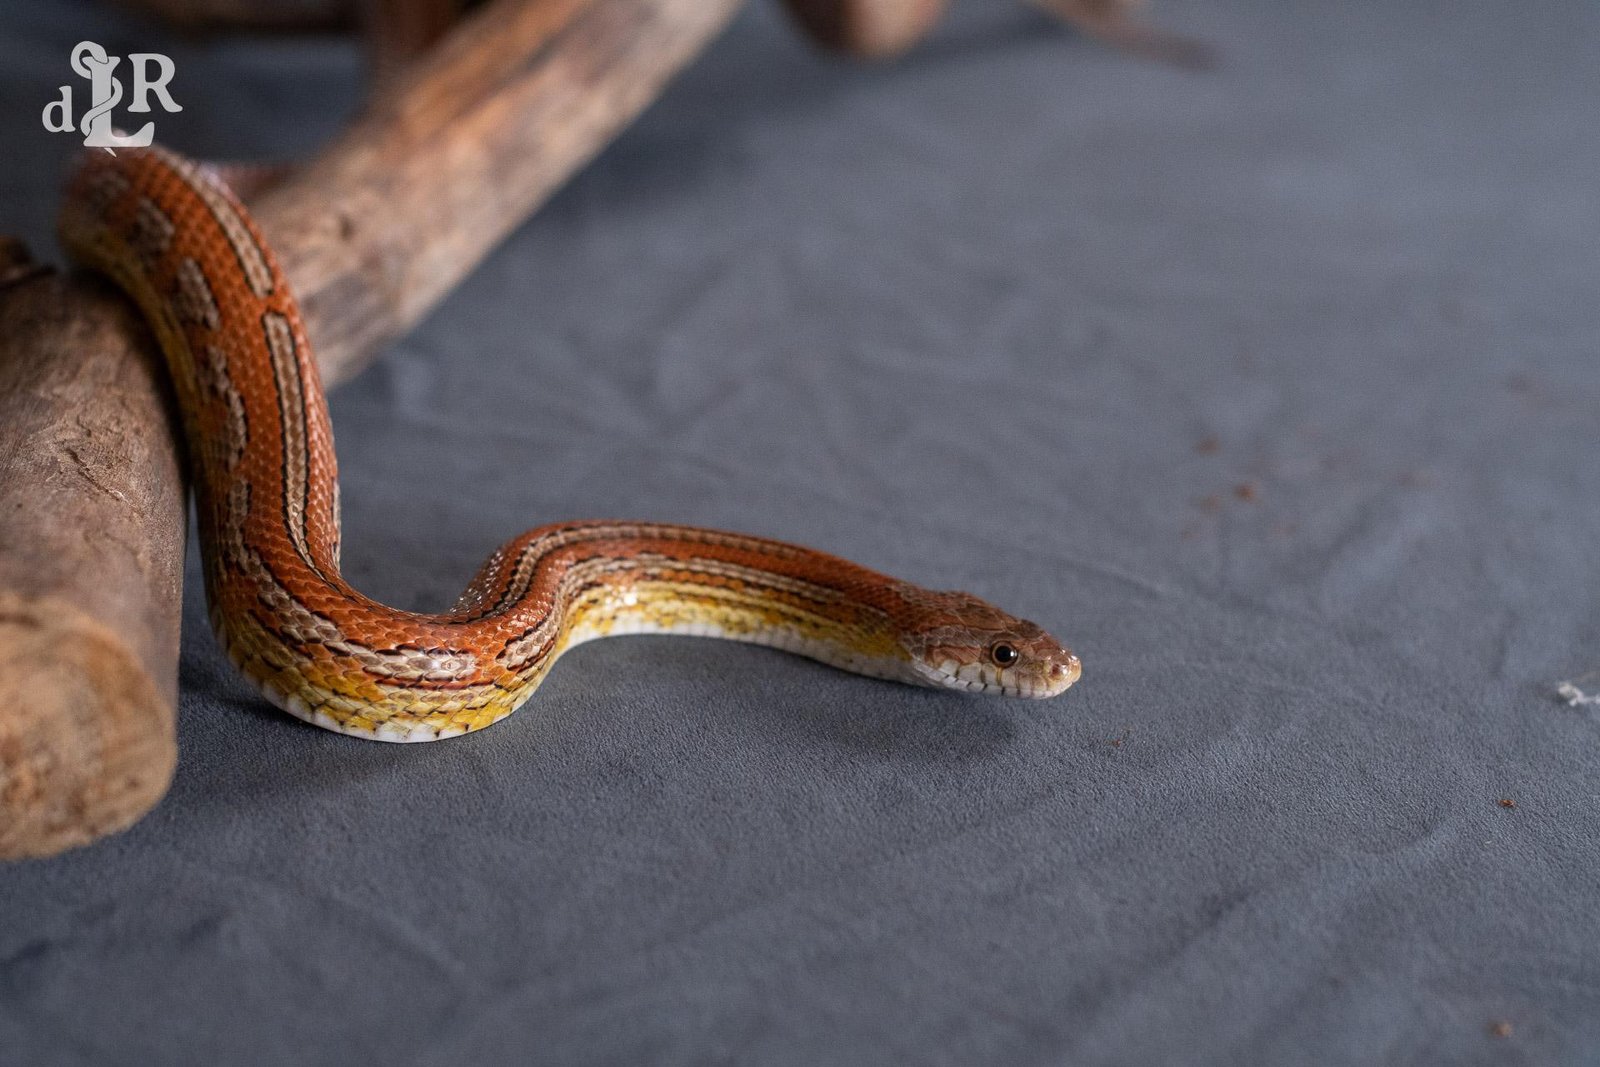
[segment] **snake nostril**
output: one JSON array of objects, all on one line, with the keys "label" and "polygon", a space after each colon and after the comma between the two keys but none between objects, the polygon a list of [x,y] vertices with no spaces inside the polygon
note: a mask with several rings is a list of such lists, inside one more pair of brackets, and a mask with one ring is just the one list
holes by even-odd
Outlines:
[{"label": "snake nostril", "polygon": [[1081,663],[1076,655],[1066,650],[1062,650],[1065,658],[1052,664],[1050,672],[1053,678],[1075,678],[1081,670]]}]

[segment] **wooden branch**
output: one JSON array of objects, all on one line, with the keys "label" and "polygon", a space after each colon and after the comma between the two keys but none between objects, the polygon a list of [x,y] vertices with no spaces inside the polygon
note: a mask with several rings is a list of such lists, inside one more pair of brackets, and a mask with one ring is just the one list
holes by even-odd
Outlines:
[{"label": "wooden branch", "polygon": [[[0,244],[0,354],[0,638],[8,652],[0,661],[0,858],[50,854],[126,826],[160,799],[175,763],[174,711],[186,495],[157,352],[129,304],[95,280],[40,273],[15,244]],[[657,95],[663,83],[725,25],[740,0],[500,0],[481,9],[392,86],[353,127],[313,162],[269,188],[253,208],[299,297],[326,382],[346,379],[384,343],[412,326],[499,241]]]},{"label": "wooden branch", "polygon": [[108,286],[30,268],[25,251],[13,242],[7,250],[10,280],[0,291],[0,649],[0,857],[36,855],[78,845],[125,825],[163,793],[176,762],[174,734],[180,584],[186,523],[184,486],[170,428],[162,360],[135,309]]},{"label": "wooden branch", "polygon": [[411,62],[437,43],[460,17],[465,0],[361,0],[362,29],[366,40],[369,68],[368,84],[375,89],[387,89],[394,76],[405,71]]},{"label": "wooden branch", "polygon": [[352,0],[117,0],[120,5],[164,20],[190,31],[222,31],[255,30],[270,32],[321,32],[351,28],[355,23]]},{"label": "wooden branch", "polygon": [[352,374],[382,345],[407,330],[500,240],[658,94],[664,82],[727,23],[741,0],[521,0],[490,5],[467,20],[300,175],[267,193],[252,209],[297,293],[318,358],[333,380]]},{"label": "wooden branch", "polygon": [[[904,53],[927,36],[946,11],[950,0],[784,0],[793,18],[810,37],[825,47],[863,58],[885,58]],[[1132,16],[1145,0],[1030,0],[1035,6],[1067,23],[1080,32],[1128,54],[1186,68],[1201,69],[1214,65],[1214,51],[1205,43],[1145,25]]]},{"label": "wooden branch", "polygon": [[785,0],[788,9],[802,29],[817,42],[829,48],[865,58],[885,58],[905,52],[926,36],[945,13],[949,0]]}]

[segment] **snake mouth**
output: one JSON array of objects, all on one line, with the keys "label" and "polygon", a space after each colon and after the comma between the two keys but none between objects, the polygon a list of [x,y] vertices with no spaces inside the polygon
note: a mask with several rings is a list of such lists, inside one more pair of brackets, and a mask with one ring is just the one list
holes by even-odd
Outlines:
[{"label": "snake mouth", "polygon": [[937,665],[917,663],[916,668],[924,683],[935,687],[979,694],[1029,699],[1048,699],[1063,693],[1081,678],[1081,662],[1076,655],[1068,653],[1063,661],[1052,664],[1046,674],[1017,676],[1017,672],[1000,670],[982,662],[960,664],[953,660],[946,660]]}]

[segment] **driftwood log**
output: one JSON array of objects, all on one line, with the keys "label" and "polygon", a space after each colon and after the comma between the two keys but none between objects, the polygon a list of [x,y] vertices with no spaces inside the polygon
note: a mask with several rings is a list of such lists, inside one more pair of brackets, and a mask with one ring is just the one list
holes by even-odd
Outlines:
[{"label": "driftwood log", "polygon": [[174,726],[179,595],[187,510],[181,468],[171,430],[162,361],[135,308],[117,292],[90,279],[66,279],[33,265],[19,244],[6,244],[0,274],[0,649],[0,857],[43,855],[126,825],[159,797],[175,765]]},{"label": "driftwood log", "polygon": [[[0,859],[50,854],[127,826],[160,799],[175,765],[175,700],[180,581],[186,524],[185,486],[160,356],[129,304],[95,279],[40,271],[13,241],[0,246],[0,646],[8,651],[0,665]],[[354,126],[310,163],[272,186],[251,205],[297,294],[326,382],[340,382],[424,314],[500,240],[655,98],[664,82],[724,26],[739,0],[497,0],[461,23],[437,48],[393,79]]]}]

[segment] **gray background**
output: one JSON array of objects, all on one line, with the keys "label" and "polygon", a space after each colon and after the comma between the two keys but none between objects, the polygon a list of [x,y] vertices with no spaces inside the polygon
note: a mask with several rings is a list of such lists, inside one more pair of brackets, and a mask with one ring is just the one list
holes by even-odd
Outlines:
[{"label": "gray background", "polygon": [[[483,735],[415,748],[369,744],[306,727],[270,709],[234,676],[206,630],[197,582],[187,587],[180,769],[168,800],[132,831],[79,853],[0,869],[0,1058],[17,1063],[912,1063],[945,1064],[1532,1063],[1600,1061],[1600,717],[1555,699],[1554,683],[1600,667],[1600,300],[1600,8],[1591,3],[1167,0],[1157,16],[1223,46],[1224,69],[1188,76],[1098,50],[1012,3],[969,0],[929,45],[899,65],[861,68],[815,55],[762,3],[388,358],[335,397],[353,581],[405,608],[445,607],[491,547],[522,527],[562,517],[629,516],[716,525],[810,543],[926,584],[970,589],[1047,625],[1083,654],[1084,682],[1054,703],[988,702],[855,678],[767,650],[690,639],[628,638],[586,646],[564,661],[527,708]],[[228,157],[305,152],[339,123],[360,73],[340,40],[193,42],[92,8],[39,1],[4,8],[1,226],[47,246],[58,166],[74,145],[38,126],[77,39],[174,54],[183,115],[158,118],[159,135],[182,150]]]}]

